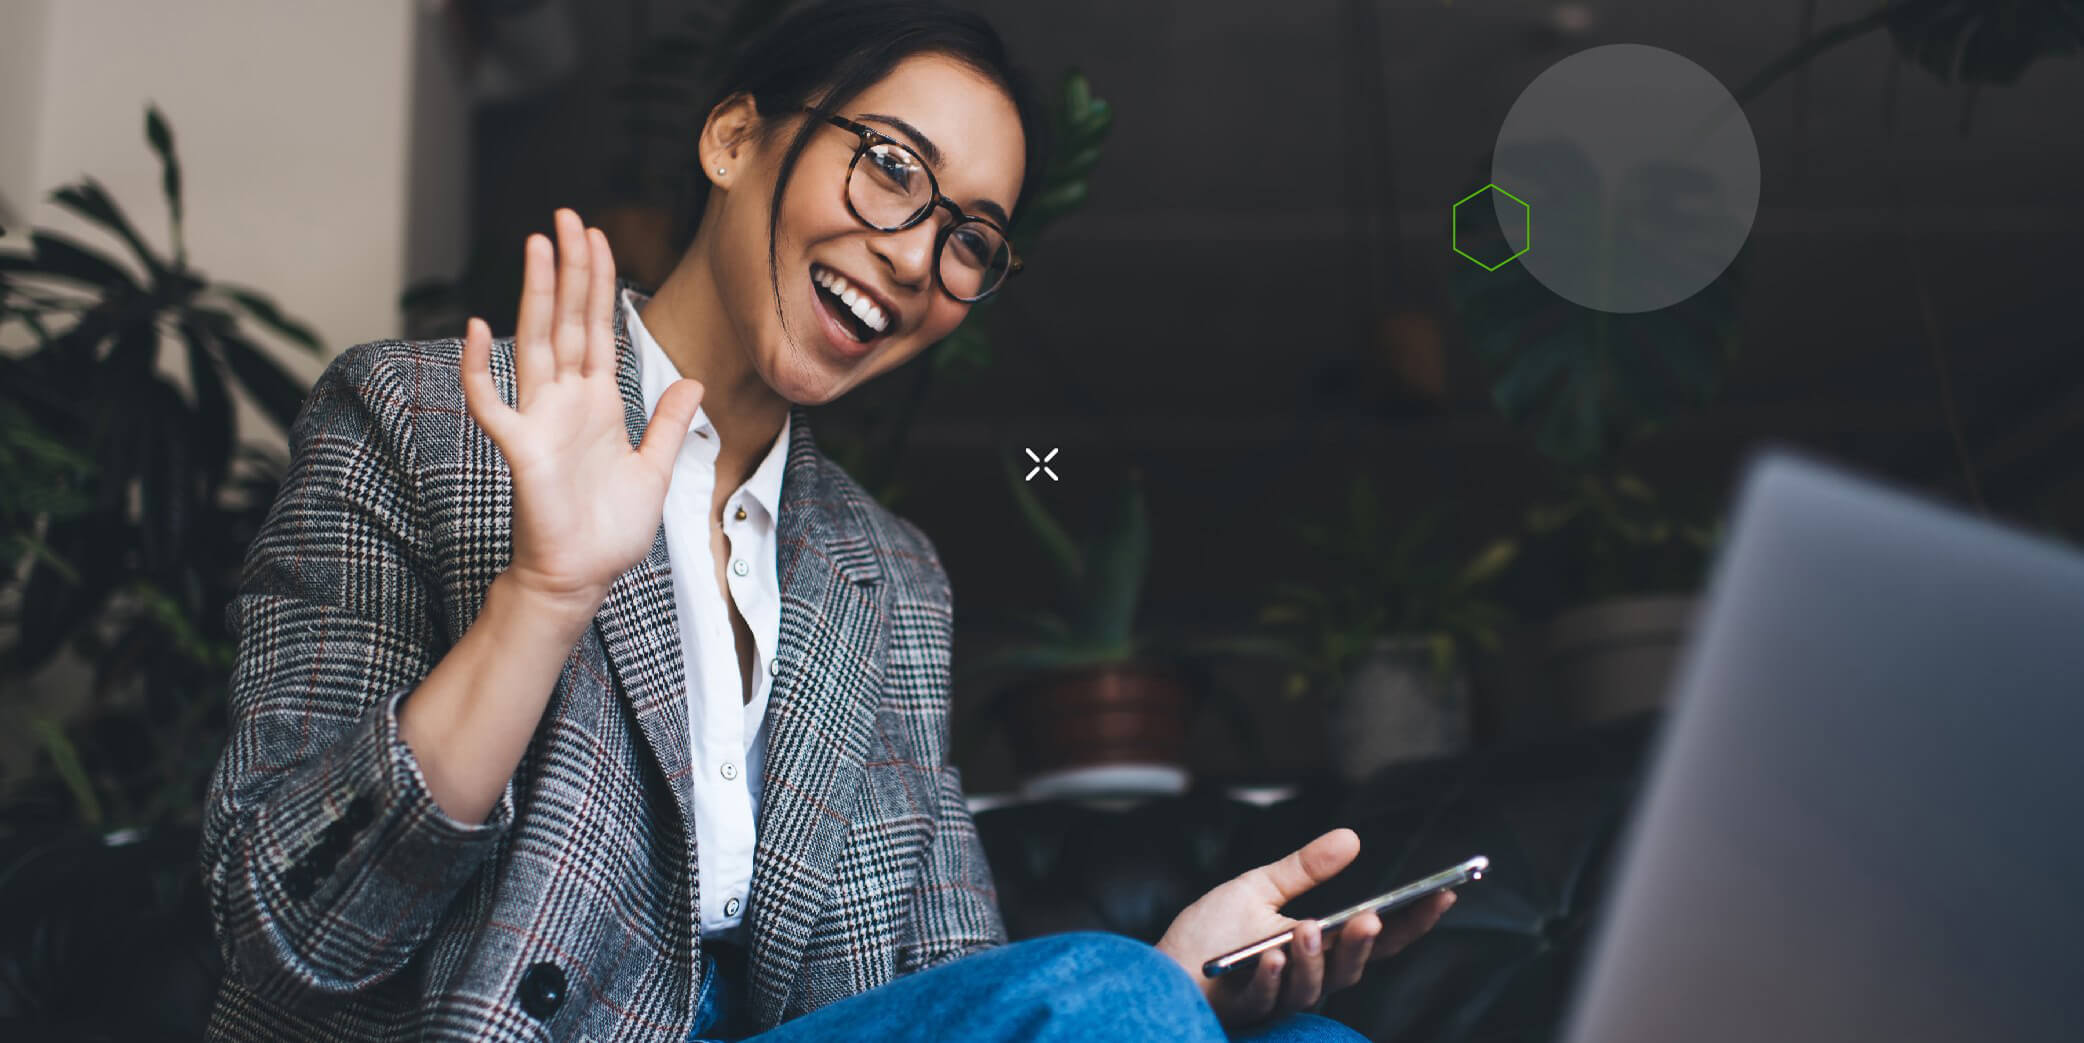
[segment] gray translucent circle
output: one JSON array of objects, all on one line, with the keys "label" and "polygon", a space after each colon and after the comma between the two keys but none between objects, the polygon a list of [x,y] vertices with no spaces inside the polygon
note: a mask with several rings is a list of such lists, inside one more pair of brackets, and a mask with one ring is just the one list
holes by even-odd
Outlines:
[{"label": "gray translucent circle", "polygon": [[[1761,174],[1756,142],[1741,107],[1725,87],[1698,64],[1672,52],[1645,45],[1623,44],[1592,48],[1559,61],[1528,85],[1505,118],[1493,154],[1492,181],[1532,207],[1533,247],[1517,261],[1553,292],[1584,307],[1619,313],[1643,312],[1676,304],[1704,288],[1727,268],[1747,238],[1758,206]],[[1526,246],[1525,213],[1514,201],[1493,192],[1499,221],[1514,250]]]}]

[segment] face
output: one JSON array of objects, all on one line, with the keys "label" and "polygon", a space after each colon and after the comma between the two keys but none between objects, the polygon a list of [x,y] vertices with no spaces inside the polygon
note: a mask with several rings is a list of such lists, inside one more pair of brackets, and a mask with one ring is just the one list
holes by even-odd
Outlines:
[{"label": "face", "polygon": [[[777,116],[767,135],[730,144],[732,111],[719,109],[703,133],[705,168],[726,191],[713,193],[703,223],[725,309],[752,364],[769,386],[791,403],[822,404],[901,364],[954,330],[970,309],[944,292],[935,277],[935,247],[940,230],[955,218],[943,207],[908,230],[875,231],[856,218],[847,205],[847,169],[860,138],[828,122],[815,130],[786,190],[775,238],[781,320],[768,264],[768,209],[780,159],[804,116]],[[910,57],[838,112],[929,158],[938,150],[942,162],[931,168],[942,193],[972,216],[1009,212],[1024,177],[1024,139],[1017,110],[999,86],[955,60],[926,55]],[[850,287],[876,305],[885,325],[863,341],[865,326],[828,292],[832,286]],[[752,110],[748,102],[736,111],[742,127]]]}]

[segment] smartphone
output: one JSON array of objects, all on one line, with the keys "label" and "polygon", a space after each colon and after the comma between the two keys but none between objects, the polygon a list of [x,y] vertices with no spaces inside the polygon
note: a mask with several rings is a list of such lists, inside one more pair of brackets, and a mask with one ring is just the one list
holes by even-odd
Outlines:
[{"label": "smartphone", "polygon": [[[1332,944],[1333,932],[1347,921],[1364,912],[1385,913],[1441,891],[1451,889],[1481,878],[1489,868],[1489,859],[1479,855],[1427,877],[1319,919],[1327,948]],[[1256,966],[1259,954],[1287,943],[1293,936],[1292,928],[1208,961],[1203,966],[1204,976],[1214,978],[1234,970]]]}]

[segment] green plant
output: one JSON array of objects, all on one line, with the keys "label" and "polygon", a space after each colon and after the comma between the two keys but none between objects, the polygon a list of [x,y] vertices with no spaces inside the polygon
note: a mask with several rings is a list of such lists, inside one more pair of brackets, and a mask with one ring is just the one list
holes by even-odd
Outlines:
[{"label": "green plant", "polygon": [[[1473,350],[1492,372],[1491,400],[1504,417],[1526,432],[1536,450],[1549,460],[1561,495],[1532,509],[1527,517],[1530,557],[1559,556],[1569,603],[1674,586],[1678,576],[1698,576],[1709,550],[1679,536],[1692,531],[1641,478],[1622,470],[1623,451],[1653,436],[1673,419],[1711,403],[1737,350],[1738,303],[1746,264],[1741,253],[1721,274],[1692,297],[1661,309],[1624,315],[1582,306],[1552,292],[1523,267],[1511,264],[1493,273],[1465,265],[1453,277],[1454,298]],[[1670,166],[1639,171],[1635,191],[1603,183],[1600,173],[1575,145],[1558,140],[1500,154],[1534,198],[1610,198],[1612,213],[1608,229],[1581,228],[1570,234],[1611,236],[1629,255],[1683,258],[1700,242],[1684,234],[1643,238],[1645,229],[1679,229],[1709,235],[1710,227],[1686,216],[1676,202],[1715,189],[1697,173]]]},{"label": "green plant", "polygon": [[1132,475],[1109,504],[1105,522],[1087,544],[1081,545],[1037,496],[1017,468],[1009,465],[1004,473],[1022,519],[1052,565],[1057,580],[1059,608],[1031,613],[1025,620],[1029,639],[1002,650],[990,660],[989,666],[1025,671],[1058,670],[1137,660],[1152,651],[1152,643],[1136,626],[1151,553],[1151,533],[1147,502],[1139,479]]},{"label": "green plant", "polygon": [[[1115,116],[1110,102],[1093,94],[1090,81],[1074,68],[1065,73],[1051,114],[1051,157],[1033,197],[1013,217],[1007,233],[1017,253],[1024,257],[1032,255],[1044,230],[1085,206],[1089,196],[1089,177],[1098,165]],[[935,347],[931,365],[941,368],[956,365],[989,366],[993,360],[991,341],[978,325],[978,314],[989,314],[992,298],[972,308],[964,323]]]},{"label": "green plant", "polygon": [[1721,537],[1721,525],[1687,520],[1685,512],[1674,510],[1644,480],[1624,471],[1578,474],[1568,496],[1531,508],[1525,522],[1531,541],[1558,541],[1569,551],[1571,573],[1566,585],[1589,602],[1629,594],[1690,591],[1698,587]]},{"label": "green plant", "polygon": [[1511,538],[1496,539],[1466,558],[1452,554],[1444,537],[1446,514],[1438,509],[1419,513],[1397,524],[1385,516],[1372,482],[1361,477],[1350,484],[1344,514],[1334,523],[1299,526],[1297,536],[1325,568],[1322,583],[1284,582],[1277,587],[1273,601],[1261,611],[1260,621],[1287,631],[1287,658],[1294,666],[1285,694],[1298,698],[1313,685],[1336,684],[1382,638],[1403,637],[1424,641],[1433,667],[1443,675],[1457,669],[1472,649],[1496,653],[1508,612],[1488,591],[1518,554],[1518,542]]},{"label": "green plant", "polygon": [[[1569,470],[1598,470],[1625,445],[1652,433],[1674,416],[1709,402],[1720,388],[1724,368],[1736,351],[1737,300],[1744,266],[1741,256],[1702,290],[1679,304],[1647,312],[1618,314],[1577,304],[1550,290],[1523,266],[1512,264],[1492,273],[1470,264],[1457,266],[1450,288],[1472,348],[1492,372],[1491,398],[1502,415],[1527,431],[1540,453]],[[1567,233],[1579,237],[1613,236],[1617,255],[1678,257],[1698,246],[1663,229],[1692,229],[1706,236],[1711,230],[1679,213],[1678,201],[1715,190],[1691,172],[1663,167],[1638,172],[1642,185],[1609,185],[1580,148],[1565,140],[1517,147],[1497,157],[1532,199],[1611,199],[1610,228],[1584,227]]]},{"label": "green plant", "polygon": [[258,292],[211,280],[189,262],[182,237],[181,173],[171,130],[156,108],[147,108],[144,135],[159,160],[171,223],[168,253],[153,249],[93,177],[56,190],[51,199],[129,247],[125,263],[52,230],[32,231],[27,252],[0,252],[0,326],[27,331],[28,350],[0,358],[0,464],[8,489],[4,520],[9,641],[0,651],[0,681],[17,685],[69,648],[93,668],[93,686],[68,713],[33,720],[51,769],[33,781],[30,802],[68,793],[77,819],[93,827],[136,825],[192,816],[215,741],[232,646],[223,616],[247,545],[271,499],[282,465],[276,456],[240,446],[233,395],[242,390],[267,417],[287,429],[305,391],[248,333],[247,319],[316,354],[321,346],[311,331]]},{"label": "green plant", "polygon": [[1019,618],[1019,635],[993,651],[968,661],[963,673],[998,688],[976,713],[967,714],[958,746],[973,751],[984,730],[1000,722],[1037,683],[1125,667],[1130,673],[1166,675],[1180,683],[1189,698],[1218,712],[1245,749],[1249,761],[1264,763],[1266,752],[1243,701],[1214,667],[1217,662],[1233,657],[1268,658],[1284,653],[1284,645],[1253,636],[1157,633],[1142,626],[1141,611],[1152,551],[1152,526],[1140,474],[1131,472],[1103,509],[1102,521],[1081,540],[1043,504],[1018,468],[1008,464],[1004,476],[1025,526],[1052,566],[1056,582],[1055,607],[1028,612]]},{"label": "green plant", "polygon": [[46,527],[63,525],[87,511],[92,503],[89,486],[93,469],[90,457],[50,437],[15,403],[0,398],[0,490],[6,490],[6,498],[0,501],[0,561],[19,563],[29,556],[69,574],[71,568],[49,549],[46,539]]}]

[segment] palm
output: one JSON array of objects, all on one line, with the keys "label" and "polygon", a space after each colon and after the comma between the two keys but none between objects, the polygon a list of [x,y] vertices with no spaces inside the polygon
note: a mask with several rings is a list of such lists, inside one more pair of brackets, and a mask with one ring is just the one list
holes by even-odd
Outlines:
[{"label": "palm", "polygon": [[[1351,830],[1331,831],[1278,861],[1247,872],[1211,890],[1178,915],[1156,946],[1177,961],[1199,983],[1212,1008],[1227,1024],[1242,1025],[1313,1006],[1326,994],[1357,982],[1368,962],[1394,954],[1431,928],[1454,899],[1449,892],[1394,915],[1388,931],[1373,913],[1363,913],[1325,940],[1321,951],[1312,952],[1296,944],[1319,934],[1314,922],[1300,921],[1280,914],[1281,907],[1345,869],[1359,853],[1359,838]],[[1297,928],[1297,941],[1263,954],[1253,971],[1238,970],[1212,981],[1201,973],[1202,962],[1291,928]]]},{"label": "palm", "polygon": [[552,596],[597,604],[615,578],[646,554],[658,526],[673,459],[701,397],[698,383],[680,380],[662,397],[641,449],[630,446],[616,370],[614,335],[614,264],[603,235],[583,229],[574,213],[558,212],[559,247],[554,258],[548,240],[533,235],[527,244],[523,295],[515,341],[516,402],[510,407],[499,398],[489,373],[490,330],[478,319],[471,322],[462,361],[463,387],[472,416],[494,441],[509,465],[514,488],[512,575],[532,588]]},{"label": "palm", "polygon": [[1264,871],[1255,870],[1237,877],[1209,891],[1180,914],[1166,937],[1196,951],[1205,953],[1204,960],[1289,929],[1299,921],[1281,914],[1278,909],[1289,901],[1271,885]]}]

